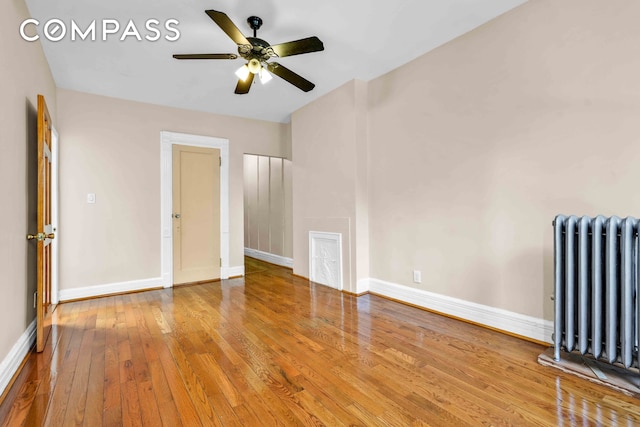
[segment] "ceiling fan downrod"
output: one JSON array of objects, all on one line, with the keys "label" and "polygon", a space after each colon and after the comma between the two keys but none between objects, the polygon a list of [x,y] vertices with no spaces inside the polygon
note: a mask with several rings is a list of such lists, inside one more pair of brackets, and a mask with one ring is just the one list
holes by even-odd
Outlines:
[{"label": "ceiling fan downrod", "polygon": [[263,22],[261,18],[256,16],[250,16],[247,20],[250,26],[253,30],[253,37],[256,38],[257,36],[257,30],[262,26]]}]

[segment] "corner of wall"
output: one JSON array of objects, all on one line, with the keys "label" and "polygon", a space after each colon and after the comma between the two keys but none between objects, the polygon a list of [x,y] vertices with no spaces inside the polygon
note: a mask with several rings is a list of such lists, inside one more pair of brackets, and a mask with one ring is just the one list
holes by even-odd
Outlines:
[{"label": "corner of wall", "polygon": [[282,132],[283,138],[282,142],[283,146],[282,152],[284,157],[288,160],[292,160],[292,141],[291,120],[287,123],[282,124],[283,130]]}]

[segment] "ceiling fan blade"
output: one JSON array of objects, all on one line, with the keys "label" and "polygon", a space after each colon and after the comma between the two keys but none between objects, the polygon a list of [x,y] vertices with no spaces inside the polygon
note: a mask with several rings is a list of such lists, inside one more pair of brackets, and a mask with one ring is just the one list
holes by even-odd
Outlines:
[{"label": "ceiling fan blade", "polygon": [[252,73],[250,73],[247,78],[247,79],[243,81],[243,80],[239,79],[236,87],[235,92],[237,94],[247,94],[249,91],[251,87],[255,75]]},{"label": "ceiling fan blade", "polygon": [[316,85],[285,67],[275,62],[271,62],[267,64],[267,65],[270,72],[282,78],[305,92],[311,91]]},{"label": "ceiling fan blade", "polygon": [[278,57],[283,57],[307,53],[325,50],[324,49],[323,42],[316,36],[298,40],[279,44],[271,46]]},{"label": "ceiling fan blade", "polygon": [[251,44],[237,27],[225,13],[213,10],[206,10],[206,12],[209,16],[230,38],[238,45],[251,45]]},{"label": "ceiling fan blade", "polygon": [[173,54],[173,58],[182,60],[187,59],[237,59],[238,56],[234,54]]}]

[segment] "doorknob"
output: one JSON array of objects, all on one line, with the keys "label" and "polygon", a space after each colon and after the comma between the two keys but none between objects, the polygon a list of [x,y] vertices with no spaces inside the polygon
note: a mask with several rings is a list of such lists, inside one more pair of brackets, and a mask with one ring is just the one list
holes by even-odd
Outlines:
[{"label": "doorknob", "polygon": [[27,240],[35,240],[42,241],[48,238],[49,239],[54,239],[56,234],[52,233],[47,234],[43,233],[38,233],[34,235],[32,234],[28,234],[27,236]]},{"label": "doorknob", "polygon": [[179,218],[181,217],[179,213],[175,213],[177,214],[173,214],[172,216],[177,219],[181,219]]}]

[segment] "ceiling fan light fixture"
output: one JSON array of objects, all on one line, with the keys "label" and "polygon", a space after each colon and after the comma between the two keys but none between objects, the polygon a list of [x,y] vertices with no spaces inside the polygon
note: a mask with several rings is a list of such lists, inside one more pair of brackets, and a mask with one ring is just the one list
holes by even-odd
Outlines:
[{"label": "ceiling fan light fixture", "polygon": [[260,61],[258,59],[252,58],[247,64],[249,72],[255,74],[259,73],[262,68]]},{"label": "ceiling fan light fixture", "polygon": [[243,81],[247,81],[246,80],[250,73],[249,67],[245,64],[246,65],[241,66],[235,73],[237,77]]},{"label": "ceiling fan light fixture", "polygon": [[265,84],[269,82],[272,78],[271,74],[267,71],[267,69],[263,67],[260,71],[259,73],[259,77],[262,84]]}]

